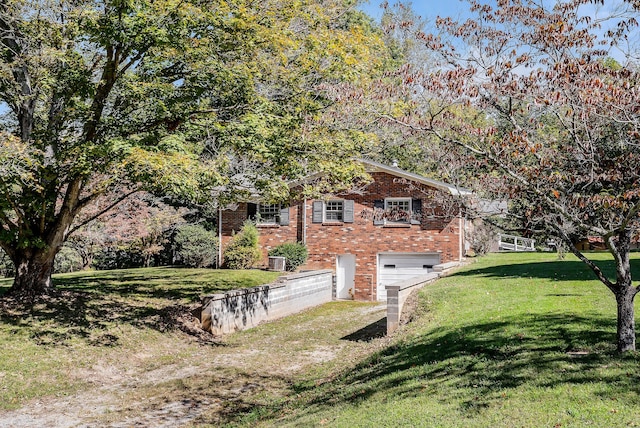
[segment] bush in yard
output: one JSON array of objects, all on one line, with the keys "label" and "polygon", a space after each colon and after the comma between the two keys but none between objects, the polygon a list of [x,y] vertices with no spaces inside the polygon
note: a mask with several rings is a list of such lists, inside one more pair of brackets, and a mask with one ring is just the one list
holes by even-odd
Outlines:
[{"label": "bush in yard", "polygon": [[76,250],[67,246],[63,246],[61,250],[56,254],[54,262],[54,273],[66,273],[70,272],[79,271],[83,269],[83,262],[81,257]]},{"label": "bush in yard", "polygon": [[308,252],[305,244],[290,242],[279,245],[268,252],[268,256],[286,257],[286,271],[295,271],[300,266],[305,263],[308,257]]},{"label": "bush in yard", "polygon": [[258,243],[259,232],[255,224],[250,221],[246,221],[239,233],[235,234],[232,238],[224,253],[224,263],[227,268],[232,269],[248,269],[261,259],[261,254]]},{"label": "bush in yard", "polygon": [[129,247],[121,247],[114,245],[109,245],[104,247],[96,253],[92,266],[97,270],[103,270],[122,269],[144,267],[144,257],[137,249]]},{"label": "bush in yard", "polygon": [[179,227],[174,238],[174,246],[177,257],[184,266],[200,268],[211,266],[215,264],[218,248],[218,240],[214,232],[206,229],[201,225],[190,224],[186,224]]}]

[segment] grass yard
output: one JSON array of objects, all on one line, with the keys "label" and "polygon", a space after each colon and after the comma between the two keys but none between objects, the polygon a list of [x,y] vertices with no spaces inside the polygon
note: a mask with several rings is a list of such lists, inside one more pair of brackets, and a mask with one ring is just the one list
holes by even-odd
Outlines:
[{"label": "grass yard", "polygon": [[[640,354],[615,355],[615,299],[576,258],[558,261],[555,254],[496,254],[485,257],[422,290],[412,322],[401,327],[391,338],[379,337],[384,328],[384,313],[381,305],[355,302],[335,302],[220,339],[206,340],[183,329],[185,318],[201,294],[272,281],[275,275],[263,272],[199,271],[168,268],[84,273],[56,276],[60,293],[27,309],[7,299],[0,301],[0,426],[159,426],[214,427],[220,426],[443,427],[640,427]],[[613,275],[613,264],[605,254],[594,254],[606,272]],[[634,254],[634,275],[640,278],[640,254]]]},{"label": "grass yard", "polygon": [[[259,270],[244,270],[240,271],[224,270],[175,268],[171,267],[154,267],[150,268],[127,269],[102,271],[83,271],[71,273],[54,275],[54,282],[59,290],[70,290],[90,293],[101,296],[116,295],[131,297],[154,298],[190,303],[198,300],[203,295],[250,287],[270,282],[277,278],[278,273]],[[0,296],[11,286],[12,279],[1,279],[0,284]]]},{"label": "grass yard", "polygon": [[[15,409],[35,397],[65,396],[81,389],[93,387],[102,380],[102,376],[123,376],[127,370],[143,372],[180,361],[188,356],[197,354],[199,349],[197,342],[186,341],[177,327],[186,325],[184,317],[195,307],[200,295],[269,283],[277,277],[277,273],[256,270],[242,271],[164,268],[155,268],[71,273],[53,276],[59,292],[57,296],[43,298],[31,307],[8,300],[0,301],[0,409]],[[0,295],[10,287],[11,279],[0,281]]]},{"label": "grass yard", "polygon": [[[393,344],[329,379],[306,379],[293,385],[290,397],[268,414],[253,412],[237,423],[255,426],[261,418],[261,426],[395,427],[399,426],[450,427],[640,427],[640,354],[615,355],[616,302],[608,289],[594,279],[583,264],[570,256],[560,262],[554,254],[493,254],[424,289],[419,296],[419,312],[412,323],[404,327],[395,338]],[[605,254],[594,254],[607,272],[614,274],[613,264]],[[633,262],[634,276],[640,278],[640,255],[635,253]]]}]

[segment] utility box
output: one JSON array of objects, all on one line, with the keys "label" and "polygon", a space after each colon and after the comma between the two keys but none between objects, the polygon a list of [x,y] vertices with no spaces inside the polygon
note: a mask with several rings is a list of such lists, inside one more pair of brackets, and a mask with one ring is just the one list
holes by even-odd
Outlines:
[{"label": "utility box", "polygon": [[268,269],[272,271],[285,271],[286,267],[286,259],[285,257],[277,256],[269,256],[268,259]]}]

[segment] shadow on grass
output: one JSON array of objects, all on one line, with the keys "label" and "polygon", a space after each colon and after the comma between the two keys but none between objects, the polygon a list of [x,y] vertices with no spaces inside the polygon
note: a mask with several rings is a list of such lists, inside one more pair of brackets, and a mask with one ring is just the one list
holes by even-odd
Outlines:
[{"label": "shadow on grass", "polygon": [[7,297],[0,298],[0,322],[6,330],[28,335],[36,344],[65,346],[71,339],[83,339],[93,346],[116,346],[119,341],[119,325],[128,324],[138,328],[146,328],[162,332],[178,330],[197,336],[204,336],[205,331],[199,331],[189,324],[195,320],[192,313],[194,307],[173,303],[153,306],[144,302],[121,298],[117,296],[104,295],[74,290],[60,290],[51,295],[39,297],[35,302],[27,302]]},{"label": "shadow on grass", "polygon": [[[558,260],[554,261],[519,263],[504,265],[499,265],[488,267],[473,269],[454,273],[450,276],[463,276],[496,277],[500,278],[511,277],[528,277],[549,279],[559,281],[582,281],[597,280],[594,274],[583,262],[576,260]],[[600,267],[607,277],[614,281],[616,280],[616,275],[615,262],[612,260],[604,260],[596,259],[595,263]],[[633,278],[640,278],[640,259],[635,258],[631,260],[631,267]]]},{"label": "shadow on grass", "polygon": [[[384,401],[386,397],[402,398],[423,395],[437,395],[447,401],[447,396],[456,397],[462,410],[467,412],[471,409],[479,410],[503,399],[505,392],[517,388],[552,388],[562,384],[580,385],[598,383],[604,386],[616,384],[611,394],[640,394],[640,378],[636,372],[640,355],[634,354],[622,357],[614,355],[615,332],[609,319],[558,314],[542,317],[527,315],[491,322],[452,328],[435,329],[373,355],[335,380],[324,384],[317,391],[301,384],[296,392],[310,394],[307,413],[347,402],[356,405],[375,396]],[[602,370],[612,363],[628,365],[630,376],[621,377],[617,370]]]},{"label": "shadow on grass", "polygon": [[239,271],[169,268],[155,268],[86,272],[54,276],[56,289],[52,295],[39,297],[34,300],[27,300],[5,295],[11,280],[5,280],[0,288],[0,324],[15,331],[27,332],[36,343],[51,345],[62,344],[73,338],[81,338],[96,346],[114,346],[119,342],[117,325],[127,324],[139,328],[147,328],[163,332],[179,329],[207,343],[213,338],[199,328],[198,314],[199,302],[203,295],[258,285],[262,279],[271,277],[252,271]]},{"label": "shadow on grass", "polygon": [[199,328],[199,321],[196,317],[198,303],[183,303],[198,301],[201,295],[212,288],[216,290],[227,287],[236,287],[243,279],[224,281],[224,274],[209,284],[204,284],[203,277],[211,278],[210,272],[205,272],[176,269],[166,270],[159,269],[134,270],[94,272],[63,276],[55,279],[57,289],[50,295],[29,299],[4,295],[9,288],[8,283],[0,289],[0,323],[4,330],[29,336],[38,345],[64,345],[73,339],[81,339],[94,346],[116,346],[122,331],[117,326],[126,324],[139,328],[146,328],[162,332],[180,330],[193,336],[204,342],[211,342],[213,338]]},{"label": "shadow on grass", "polygon": [[101,293],[109,293],[133,297],[140,296],[194,302],[199,301],[202,295],[223,292],[258,285],[253,281],[245,277],[235,277],[225,270],[208,270],[205,275],[199,270],[172,268],[156,268],[154,269],[138,269],[92,272],[85,275],[59,277],[54,279],[56,286],[62,289],[82,290]]},{"label": "shadow on grass", "polygon": [[371,342],[372,340],[386,336],[387,330],[387,319],[388,318],[384,317],[379,320],[372,323],[352,333],[341,338],[341,340],[345,340],[355,342]]}]

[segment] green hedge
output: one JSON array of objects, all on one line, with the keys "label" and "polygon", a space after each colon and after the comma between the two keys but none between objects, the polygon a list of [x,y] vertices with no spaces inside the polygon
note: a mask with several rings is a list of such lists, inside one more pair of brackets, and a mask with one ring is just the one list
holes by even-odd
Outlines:
[{"label": "green hedge", "polygon": [[305,244],[290,242],[279,245],[268,252],[268,256],[286,257],[286,271],[295,271],[300,266],[305,263],[308,258],[308,252]]}]

